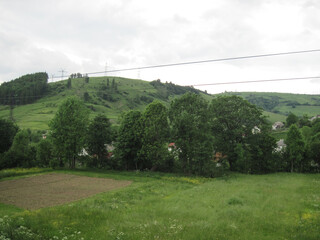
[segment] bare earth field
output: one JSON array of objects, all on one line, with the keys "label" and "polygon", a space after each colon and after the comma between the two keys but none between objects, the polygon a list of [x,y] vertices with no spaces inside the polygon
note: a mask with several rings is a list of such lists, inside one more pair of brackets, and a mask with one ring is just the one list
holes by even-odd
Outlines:
[{"label": "bare earth field", "polygon": [[67,203],[81,199],[100,193],[127,186],[132,183],[129,181],[124,181],[102,178],[97,178],[64,174],[53,173],[13,180],[3,181],[0,182],[0,202],[17,206],[18,207],[31,210]]}]

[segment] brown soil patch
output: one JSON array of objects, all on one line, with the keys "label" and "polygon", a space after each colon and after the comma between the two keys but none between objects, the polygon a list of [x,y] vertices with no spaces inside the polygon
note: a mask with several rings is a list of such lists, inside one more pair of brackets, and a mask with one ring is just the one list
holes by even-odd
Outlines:
[{"label": "brown soil patch", "polygon": [[2,181],[0,183],[0,202],[7,204],[15,205],[21,208],[32,210],[52,206],[58,205],[86,198],[95,194],[127,186],[132,183],[129,181],[124,181],[102,178],[97,178],[65,174],[50,173],[50,174],[41,175],[14,180]]}]

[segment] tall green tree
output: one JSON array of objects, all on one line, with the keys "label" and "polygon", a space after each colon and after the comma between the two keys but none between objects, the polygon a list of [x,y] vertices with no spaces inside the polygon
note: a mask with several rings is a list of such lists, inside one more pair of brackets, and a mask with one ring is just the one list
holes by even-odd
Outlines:
[{"label": "tall green tree", "polygon": [[140,111],[129,111],[122,116],[121,119],[120,127],[119,127],[117,140],[115,152],[115,157],[118,161],[118,168],[123,169],[129,170],[134,169],[138,170],[143,168],[143,165],[139,158],[138,153],[140,152],[142,145],[142,135],[143,131],[142,122],[142,115]]},{"label": "tall green tree", "polygon": [[68,78],[67,83],[67,88],[70,89],[71,89],[72,85],[72,82],[71,78]]},{"label": "tall green tree", "polygon": [[210,129],[209,120],[208,102],[199,95],[192,93],[187,93],[179,98],[172,100],[169,111],[169,117],[172,128],[172,140],[175,144],[178,150],[180,168],[186,173],[194,173],[204,175],[210,175],[209,169],[212,162],[213,153],[212,144],[212,137]]},{"label": "tall green tree", "polygon": [[294,124],[298,123],[299,119],[296,115],[290,112],[286,119],[286,126],[289,127],[293,124]]},{"label": "tall green tree", "polygon": [[83,102],[79,99],[75,97],[69,97],[61,104],[53,119],[51,120],[49,124],[53,141],[59,156],[65,161],[69,162],[69,168],[75,168],[75,163],[79,153],[83,148],[85,143],[85,139],[88,122],[89,112],[86,108]]},{"label": "tall green tree", "polygon": [[6,168],[19,167],[33,167],[35,164],[33,150],[30,145],[30,135],[28,131],[26,130],[20,130],[15,136],[11,148],[5,153],[3,161],[4,161],[1,165]]},{"label": "tall green tree", "polygon": [[287,134],[287,137],[285,141],[286,145],[286,150],[288,157],[288,158],[290,165],[290,171],[292,172],[297,171],[301,171],[301,168],[304,154],[304,150],[305,144],[303,140],[302,135],[298,128],[294,123],[290,128]]},{"label": "tall green tree", "polygon": [[0,119],[0,134],[1,138],[0,143],[0,154],[5,152],[8,151],[12,144],[15,136],[19,129],[17,125],[11,121],[3,119]]},{"label": "tall green tree", "polygon": [[156,100],[148,105],[142,116],[143,133],[142,134],[142,145],[141,149],[139,153],[140,158],[143,159],[143,167],[154,170],[164,165],[165,160],[168,153],[168,143],[169,129],[167,108],[161,103]]},{"label": "tall green tree", "polygon": [[[260,130],[265,123],[265,119],[262,114],[262,110],[242,98],[238,96],[220,96],[212,100],[210,107],[211,118],[210,122],[212,131],[214,138],[214,145],[215,151],[220,152],[227,156],[231,171],[232,170],[237,170],[236,163],[238,154],[236,150],[242,149],[246,149],[245,145],[250,137],[254,134],[254,130],[257,126]],[[239,145],[240,143],[242,146],[240,149]]]},{"label": "tall green tree", "polygon": [[50,161],[52,160],[53,156],[53,147],[51,141],[48,139],[42,139],[37,145],[36,150],[36,154],[37,166],[43,167],[47,167],[50,166]]},{"label": "tall green tree", "polygon": [[89,125],[88,129],[87,140],[87,149],[90,155],[96,155],[98,161],[97,162],[96,167],[104,167],[106,164],[106,158],[107,152],[106,145],[111,143],[112,141],[111,124],[109,120],[105,115],[99,114],[92,121]]}]

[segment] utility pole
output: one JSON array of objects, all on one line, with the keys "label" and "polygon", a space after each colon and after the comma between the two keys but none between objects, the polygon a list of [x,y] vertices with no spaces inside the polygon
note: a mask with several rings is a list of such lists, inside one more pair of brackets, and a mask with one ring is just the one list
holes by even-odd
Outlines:
[{"label": "utility pole", "polygon": [[107,72],[108,66],[106,61],[105,66],[105,76],[107,76]]},{"label": "utility pole", "polygon": [[54,74],[51,74],[51,80],[53,83],[54,79]]},{"label": "utility pole", "polygon": [[62,69],[59,71],[57,72],[61,72],[61,79],[62,81],[64,77],[64,73],[67,73],[68,72],[63,69]]}]

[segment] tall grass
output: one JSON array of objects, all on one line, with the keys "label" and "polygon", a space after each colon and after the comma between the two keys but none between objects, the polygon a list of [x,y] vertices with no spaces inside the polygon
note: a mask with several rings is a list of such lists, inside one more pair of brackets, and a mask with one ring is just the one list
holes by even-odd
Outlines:
[{"label": "tall grass", "polygon": [[[186,177],[171,174],[135,173],[64,171],[68,173],[99,177],[111,177],[119,179],[130,179],[134,181],[131,185],[125,188],[99,194],[83,200],[61,206],[46,208],[35,211],[21,211],[17,213],[13,213],[5,220],[11,228],[4,231],[0,229],[5,234],[12,232],[20,226],[24,227],[33,234],[34,240],[38,235],[40,239],[214,239],[220,240],[247,239],[298,239],[319,239],[320,227],[320,174],[287,174],[283,173],[266,175],[251,175],[233,174],[220,179],[213,179]],[[0,207],[0,217],[4,209]]]}]

